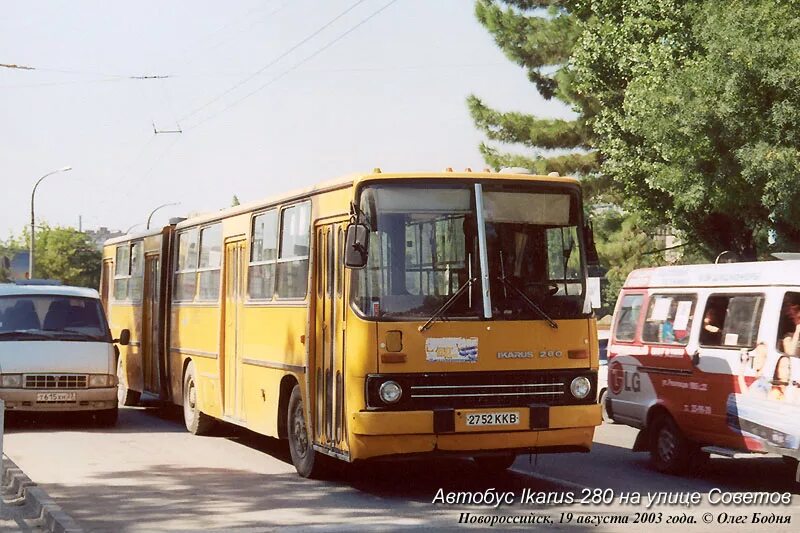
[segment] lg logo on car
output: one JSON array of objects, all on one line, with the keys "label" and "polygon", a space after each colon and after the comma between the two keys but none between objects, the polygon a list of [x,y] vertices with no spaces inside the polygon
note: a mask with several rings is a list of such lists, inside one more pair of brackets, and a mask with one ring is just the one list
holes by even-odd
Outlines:
[{"label": "lg logo on car", "polygon": [[558,350],[549,350],[547,351],[540,351],[539,353],[539,357],[542,358],[558,358],[562,357],[562,351]]}]

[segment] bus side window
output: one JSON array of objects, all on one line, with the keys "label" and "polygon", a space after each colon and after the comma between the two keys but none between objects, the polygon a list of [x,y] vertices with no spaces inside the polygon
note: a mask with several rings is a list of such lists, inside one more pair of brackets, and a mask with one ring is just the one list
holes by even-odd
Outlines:
[{"label": "bus side window", "polygon": [[642,305],[643,294],[630,294],[624,296],[619,311],[616,322],[614,335],[616,340],[621,341],[629,342],[634,340]]}]

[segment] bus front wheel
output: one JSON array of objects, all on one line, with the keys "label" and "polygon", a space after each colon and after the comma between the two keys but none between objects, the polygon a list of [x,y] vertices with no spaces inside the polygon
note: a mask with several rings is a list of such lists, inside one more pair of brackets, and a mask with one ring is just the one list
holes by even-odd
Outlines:
[{"label": "bus front wheel", "polygon": [[300,386],[296,384],[291,393],[288,404],[287,429],[289,446],[292,462],[300,476],[308,478],[320,477],[321,472],[320,457],[315,451],[309,436],[309,432],[305,421],[304,406]]},{"label": "bus front wheel", "polygon": [[668,415],[664,414],[655,420],[652,428],[651,457],[654,468],[660,472],[671,474],[681,474],[687,470],[691,457],[691,444],[682,433],[673,419]]},{"label": "bus front wheel", "polygon": [[202,412],[199,407],[197,380],[193,362],[190,362],[186,370],[184,378],[183,397],[183,407],[184,419],[187,430],[191,433],[197,435],[202,435],[207,433],[212,429],[214,422],[212,418]]}]

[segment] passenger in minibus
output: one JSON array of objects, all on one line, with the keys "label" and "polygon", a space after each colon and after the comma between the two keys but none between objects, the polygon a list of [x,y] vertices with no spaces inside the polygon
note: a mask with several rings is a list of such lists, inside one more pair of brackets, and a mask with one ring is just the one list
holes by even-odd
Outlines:
[{"label": "passenger in minibus", "polygon": [[783,306],[785,317],[781,322],[782,332],[780,336],[781,342],[779,347],[785,354],[796,357],[800,356],[798,350],[800,342],[800,302],[796,293],[787,293]]},{"label": "passenger in minibus", "polygon": [[703,328],[700,334],[700,344],[704,346],[720,346],[722,343],[722,331],[721,322],[719,319],[720,312],[714,307],[708,307],[705,312],[705,315],[703,321]]}]

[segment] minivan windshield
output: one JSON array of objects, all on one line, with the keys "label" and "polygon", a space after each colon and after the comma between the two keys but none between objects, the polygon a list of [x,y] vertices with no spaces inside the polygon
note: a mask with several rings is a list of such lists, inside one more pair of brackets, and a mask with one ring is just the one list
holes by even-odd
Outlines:
[{"label": "minivan windshield", "polygon": [[98,299],[55,295],[15,295],[0,297],[0,341],[25,340],[95,341],[110,342],[110,332]]},{"label": "minivan windshield", "polygon": [[[423,184],[379,184],[365,187],[360,196],[359,208],[371,231],[367,266],[353,276],[353,303],[365,317],[380,319],[429,319],[441,311],[443,318],[543,319],[576,318],[583,316],[585,293],[579,195],[574,189],[551,184],[517,182],[487,183],[481,189],[475,185],[432,180]],[[488,310],[484,309],[483,284],[489,282]],[[480,244],[479,225],[485,228],[485,247]],[[476,195],[481,195],[483,210],[479,212]]]}]

